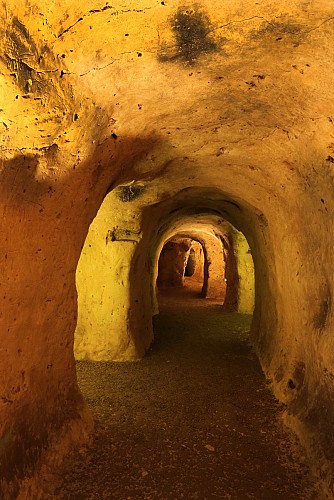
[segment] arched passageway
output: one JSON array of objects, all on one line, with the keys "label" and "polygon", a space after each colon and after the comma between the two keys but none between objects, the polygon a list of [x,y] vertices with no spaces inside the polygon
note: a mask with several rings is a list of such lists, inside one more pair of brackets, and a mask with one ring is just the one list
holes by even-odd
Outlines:
[{"label": "arched passageway", "polygon": [[226,290],[225,283],[225,263],[222,244],[219,240],[209,233],[195,231],[194,236],[190,229],[189,234],[185,233],[180,233],[168,239],[165,243],[160,253],[158,263],[157,288],[163,290],[177,288],[190,289],[204,297],[208,297],[220,299],[221,303],[224,303]]},{"label": "arched passageway", "polygon": [[160,289],[178,287],[184,287],[184,282],[185,272],[190,253],[192,241],[191,238],[179,238],[176,236],[167,241],[164,245],[159,256],[158,266],[157,287]]},{"label": "arched passageway", "polygon": [[[152,341],[152,315],[158,313],[157,288],[183,287],[185,283],[185,270],[192,244],[197,243],[200,254],[194,279],[201,280],[200,291],[202,297],[217,300],[226,311],[253,312],[255,296],[253,259],[246,237],[216,212],[210,213],[203,209],[193,213],[191,208],[174,211],[157,220],[153,228],[145,227],[145,221],[140,222],[140,210],[137,204],[132,204],[126,213],[121,211],[122,202],[117,190],[108,194],[90,227],[80,259],[76,276],[78,295],[78,318],[75,336],[75,359],[108,360],[128,360],[142,358]],[[134,227],[129,229],[134,220],[142,226],[141,230]]]},{"label": "arched passageway", "polygon": [[[77,385],[75,357],[96,362],[144,360],[154,337],[152,318],[159,311],[155,288],[158,256],[164,242],[194,218],[220,228],[228,222],[244,235],[250,247],[255,273],[255,303],[250,338],[271,388],[281,405],[285,423],[299,436],[329,498],[334,496],[334,408],[333,217],[334,111],[332,62],[334,58],[332,2],[298,0],[294,2],[206,0],[176,2],[146,0],[143,8],[134,0],[87,7],[87,3],[64,0],[56,2],[6,0],[2,6],[0,48],[1,109],[0,188],[0,370],[0,495],[6,499],[44,496],[46,470],[52,472],[72,446],[82,446],[92,431],[92,415]],[[251,304],[241,300],[228,275],[239,262],[226,262],[227,287],[224,304],[230,310]],[[89,286],[81,290],[82,270],[87,270]],[[236,241],[222,237],[225,251]],[[237,290],[247,290],[247,283],[241,279]]]},{"label": "arched passageway", "polygon": [[[95,443],[86,452],[87,466],[78,455],[65,464],[67,472],[60,482],[57,491],[61,499],[78,493],[93,495],[107,494],[112,498],[126,498],[132,494],[154,498],[182,497],[189,498],[219,496],[266,495],[269,490],[283,496],[313,492],[315,487],[306,464],[302,464],[290,450],[290,437],[277,425],[278,405],[270,394],[256,357],[248,342],[252,308],[245,314],[238,313],[241,286],[246,277],[243,272],[250,270],[248,260],[251,255],[247,242],[241,234],[216,215],[201,213],[196,216],[187,212],[172,216],[156,241],[148,240],[152,248],[151,270],[143,266],[149,282],[152,275],[158,286],[159,313],[154,320],[154,340],[147,355],[139,363],[94,362],[78,361],[79,384],[97,418],[98,426]],[[203,255],[201,295],[196,298],[176,293],[184,288],[185,272],[194,243],[198,244]],[[234,276],[232,290],[236,290],[234,312],[224,306],[226,295],[226,276],[233,277],[232,269],[236,269],[238,280]],[[220,301],[213,292],[216,281],[224,285],[224,298]],[[138,251],[139,241],[136,250],[131,252],[131,258],[139,275]],[[96,234],[88,239],[87,253],[99,238]],[[117,454],[117,464],[110,465],[110,451]],[[84,480],[88,470],[92,480],[89,486]],[[254,275],[250,272],[249,282],[254,288]],[[210,290],[213,296],[203,294],[203,289]],[[278,458],[268,461],[266,457],[274,455]],[[193,276],[197,265],[190,270]],[[116,273],[119,260],[114,263]],[[205,268],[207,280],[204,287]],[[148,257],[141,252],[139,257]],[[231,268],[227,274],[229,261]]]}]

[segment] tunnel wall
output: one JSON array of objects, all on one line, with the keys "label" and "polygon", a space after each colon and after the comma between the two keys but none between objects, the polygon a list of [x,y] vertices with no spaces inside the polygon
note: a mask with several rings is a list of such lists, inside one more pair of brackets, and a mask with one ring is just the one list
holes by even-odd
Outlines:
[{"label": "tunnel wall", "polygon": [[186,266],[184,281],[185,286],[191,285],[202,292],[204,281],[204,252],[202,244],[197,241],[192,240],[192,242],[188,260]]},{"label": "tunnel wall", "polygon": [[202,291],[202,296],[209,299],[217,299],[223,304],[225,300],[226,293],[225,270],[225,262],[222,244],[220,239],[213,234],[203,234],[202,239],[205,256],[204,265],[204,281]]},{"label": "tunnel wall", "polygon": [[188,258],[191,245],[191,240],[173,238],[167,241],[164,245],[159,256],[158,267],[157,286],[160,288],[182,287],[184,283],[184,274],[186,263]]},{"label": "tunnel wall", "polygon": [[224,250],[225,268],[225,277],[226,289],[225,298],[223,306],[224,311],[231,312],[235,312],[238,310],[239,290],[239,281],[238,264],[235,251],[233,237],[234,231],[230,232],[222,238],[222,242]]},{"label": "tunnel wall", "polygon": [[190,276],[199,283],[203,284],[203,273],[204,261],[203,248],[201,244],[197,241],[193,241],[192,244],[189,257],[190,263],[189,265],[190,269]]},{"label": "tunnel wall", "polygon": [[[140,180],[148,190],[147,204],[150,213],[143,218],[143,226],[152,237],[159,217],[159,203],[188,188],[201,190],[201,196],[192,200],[197,207],[220,205],[219,211],[247,236],[254,260],[256,297],[252,338],[263,368],[279,401],[285,406],[286,421],[299,434],[330,497],[334,491],[333,478],[334,444],[333,279],[333,249],[334,111],[332,63],[334,56],[332,4],[326,0],[286,2],[232,2],[213,0],[193,4],[187,0],[180,4],[147,0],[145,8],[130,0],[125,9],[121,1],[101,8],[67,0],[59,1],[59,9],[40,0],[28,4],[9,0],[1,8],[1,87],[0,280],[1,314],[0,319],[1,411],[0,415],[2,491],[11,499],[27,478],[37,472],[54,442],[72,434],[74,442],[82,441],[90,423],[77,386],[72,345],[76,319],[75,271],[88,229],[109,188]],[[151,301],[151,279],[134,286],[131,320],[146,332]],[[147,265],[150,242],[139,240],[132,265]],[[77,432],[70,432],[71,425],[77,425]],[[190,40],[181,35],[183,31],[190,34]]]},{"label": "tunnel wall", "polygon": [[233,234],[233,245],[237,263],[238,281],[238,304],[237,311],[243,313],[253,313],[255,302],[255,283],[253,258],[247,241],[242,233],[235,231]]},{"label": "tunnel wall", "polygon": [[140,307],[139,298],[135,299],[131,295],[136,282],[141,281],[141,275],[131,269],[132,260],[141,237],[141,230],[137,223],[139,215],[127,200],[124,208],[123,194],[124,186],[105,198],[97,214],[90,227],[78,265],[76,275],[76,283],[78,294],[78,319],[74,337],[75,341],[74,350],[76,359],[88,359],[96,361],[112,360],[116,361],[137,359],[144,354],[148,341],[140,337],[140,326],[133,324],[133,313]]}]

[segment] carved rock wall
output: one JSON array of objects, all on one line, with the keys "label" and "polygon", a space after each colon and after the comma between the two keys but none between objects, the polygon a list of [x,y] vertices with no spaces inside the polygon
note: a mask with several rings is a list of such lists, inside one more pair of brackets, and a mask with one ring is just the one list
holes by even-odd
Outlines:
[{"label": "carved rock wall", "polygon": [[[209,214],[229,221],[248,238],[255,270],[255,305],[252,339],[276,395],[286,407],[287,420],[297,432],[310,453],[328,491],[333,495],[334,417],[333,306],[333,176],[334,161],[333,8],[328,0],[285,2],[220,1],[178,2],[147,0],[143,8],[136,1],[82,4],[71,0],[20,2],[9,0],[1,6],[0,75],[1,180],[0,185],[0,337],[0,393],[1,471],[3,496],[14,497],[24,479],[38,470],[47,449],[76,423],[78,432],[72,433],[73,441],[81,441],[90,422],[76,384],[73,345],[77,313],[75,272],[88,229],[108,192],[125,185],[124,199],[132,198],[134,184],[148,195],[140,210],[145,231],[134,252],[133,265],[153,267],[164,235],[177,219]],[[128,321],[134,325],[149,320],[154,294],[153,275],[133,287],[135,306]]]}]

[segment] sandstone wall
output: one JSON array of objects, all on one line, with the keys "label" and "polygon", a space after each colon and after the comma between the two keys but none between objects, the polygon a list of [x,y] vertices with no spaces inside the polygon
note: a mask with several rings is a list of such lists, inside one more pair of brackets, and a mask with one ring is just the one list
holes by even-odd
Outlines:
[{"label": "sandstone wall", "polygon": [[157,284],[158,288],[182,287],[184,283],[184,273],[191,246],[191,239],[184,239],[174,238],[167,241],[164,245],[159,257]]},{"label": "sandstone wall", "polygon": [[204,258],[202,245],[198,242],[193,240],[192,243],[187,263],[186,265],[185,276],[194,278],[198,283],[203,283],[203,276]]},{"label": "sandstone wall", "polygon": [[228,220],[248,238],[255,267],[255,305],[252,339],[275,394],[286,407],[286,417],[307,448],[327,490],[333,495],[334,423],[333,298],[333,168],[334,164],[333,5],[326,0],[289,2],[249,1],[164,2],[149,0],[141,7],[137,1],[106,3],[79,3],[71,0],[20,2],[9,0],[1,6],[0,77],[1,89],[0,238],[0,319],[1,469],[3,496],[14,497],[24,478],[37,471],[52,443],[71,435],[74,441],[81,441],[91,424],[76,384],[73,344],[77,313],[75,272],[88,229],[109,190],[139,182],[147,195],[141,209],[143,236],[133,251],[133,266],[147,266],[149,276],[132,287],[134,308],[128,321],[140,326],[142,338],[150,339],[149,324],[154,294],[153,263],[168,227],[177,219],[201,214]]},{"label": "sandstone wall", "polygon": [[254,309],[255,298],[254,273],[254,267],[252,255],[247,241],[242,233],[236,231],[233,233],[234,249],[236,255],[238,278],[238,312],[245,313],[252,313]]}]

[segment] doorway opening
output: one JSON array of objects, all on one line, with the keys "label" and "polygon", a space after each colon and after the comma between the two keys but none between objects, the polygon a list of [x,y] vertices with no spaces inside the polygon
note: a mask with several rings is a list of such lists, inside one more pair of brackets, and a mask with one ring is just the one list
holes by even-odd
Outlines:
[{"label": "doorway opening", "polygon": [[158,269],[157,286],[159,290],[171,293],[176,290],[192,293],[198,295],[202,294],[204,286],[204,252],[203,245],[199,242],[189,237],[187,238],[180,236],[174,236],[165,243],[160,254],[158,264]]},{"label": "doorway opening", "polygon": [[211,224],[203,224],[199,227],[193,227],[187,221],[187,227],[181,226],[181,230],[171,235],[162,243],[157,266],[156,290],[159,300],[163,300],[163,296],[175,294],[180,298],[185,297],[202,298],[223,306],[223,310],[231,312],[253,313],[255,297],[255,282],[253,258],[247,241],[243,234],[230,225],[217,229]]},{"label": "doorway opening", "polygon": [[[85,360],[78,363],[78,377],[81,388],[97,419],[96,434],[83,463],[80,455],[75,463],[66,464],[62,493],[69,498],[78,494],[91,497],[125,498],[133,495],[168,498],[257,497],[259,492],[275,491],[281,498],[299,495],[312,488],[306,467],[302,475],[288,449],[286,436],[276,424],[278,404],[268,390],[257,359],[248,342],[248,335],[252,311],[241,312],[240,307],[246,303],[242,296],[246,289],[248,263],[251,255],[244,239],[238,234],[215,237],[221,249],[220,257],[214,258],[207,243],[197,235],[175,233],[164,242],[159,258],[158,278],[160,314],[154,318],[155,338],[150,352],[138,363],[92,362]],[[186,299],[187,281],[193,279],[198,272],[200,292],[206,280],[206,296],[199,292],[191,299]],[[229,282],[232,292],[237,290],[237,308],[229,312],[225,308]],[[210,297],[216,281],[225,285],[225,298],[223,302]],[[122,257],[121,249],[106,246],[108,251]],[[160,300],[167,290],[173,292],[165,302]],[[87,482],[87,474],[92,480]]]},{"label": "doorway opening", "polygon": [[[141,229],[127,221],[112,220],[110,214],[123,214],[122,207],[110,192],[90,229],[78,269],[79,313],[77,351],[79,384],[98,421],[96,438],[88,452],[88,468],[77,481],[72,481],[76,473],[70,467],[62,489],[69,498],[80,483],[87,496],[122,498],[136,491],[151,497],[200,498],[215,496],[256,496],[259,491],[278,491],[282,498],[303,490],[303,485],[296,485],[293,470],[294,462],[280,449],[287,467],[283,470],[280,463],[266,460],[267,456],[277,456],[277,447],[285,440],[275,424],[277,405],[268,390],[257,359],[248,342],[248,334],[254,306],[254,269],[252,257],[246,238],[219,216],[212,214],[180,220],[175,217],[167,228],[152,224],[142,241]],[[154,319],[154,341],[146,356],[142,354],[152,338],[147,334],[149,323],[142,319],[151,314],[157,289],[160,312]],[[132,341],[139,363],[117,363],[114,359],[130,361],[129,346]],[[197,293],[184,301],[190,283],[197,280]],[[138,338],[146,336],[148,341],[140,352]],[[87,483],[87,474],[95,479]]]}]

